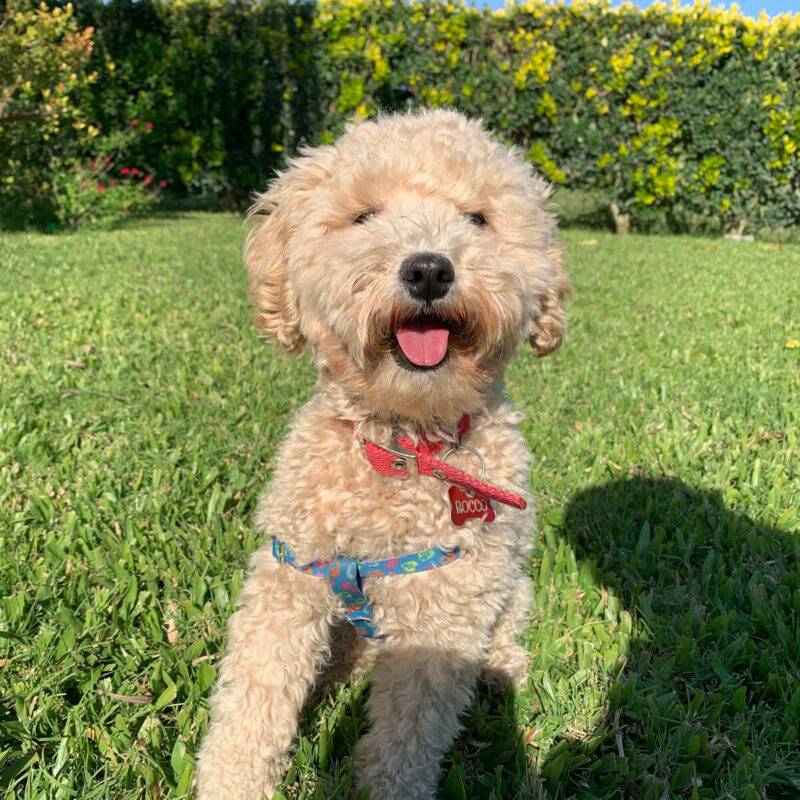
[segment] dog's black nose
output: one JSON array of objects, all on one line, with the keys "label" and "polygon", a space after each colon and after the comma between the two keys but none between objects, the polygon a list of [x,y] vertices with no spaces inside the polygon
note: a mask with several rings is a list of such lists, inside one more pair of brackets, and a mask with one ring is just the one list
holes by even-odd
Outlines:
[{"label": "dog's black nose", "polygon": [[429,302],[443,297],[448,293],[455,276],[453,264],[446,256],[434,253],[417,253],[404,260],[400,269],[400,277],[406,290],[415,298]]}]

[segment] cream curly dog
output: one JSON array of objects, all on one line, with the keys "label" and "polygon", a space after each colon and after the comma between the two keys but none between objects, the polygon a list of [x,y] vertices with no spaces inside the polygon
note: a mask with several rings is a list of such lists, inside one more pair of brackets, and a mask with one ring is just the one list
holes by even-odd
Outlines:
[{"label": "cream curly dog", "polygon": [[457,736],[460,716],[481,673],[519,686],[526,679],[526,652],[516,643],[527,621],[532,594],[523,566],[535,530],[528,483],[529,456],[514,412],[503,395],[502,372],[521,338],[541,357],[561,343],[564,323],[562,300],[568,289],[554,217],[547,210],[548,187],[519,153],[491,139],[478,123],[453,112],[437,111],[387,117],[350,127],[334,145],[305,150],[256,202],[245,257],[259,326],[291,355],[309,349],[319,371],[317,395],[301,410],[276,459],[271,491],[263,496],[255,521],[270,542],[253,555],[239,610],[230,620],[228,645],[211,705],[211,725],[198,756],[198,800],[254,800],[270,798],[288,766],[300,708],[339,647],[334,640],[346,629],[372,659],[369,729],[356,746],[357,785],[371,787],[371,800],[420,800],[434,798],[442,757]]}]

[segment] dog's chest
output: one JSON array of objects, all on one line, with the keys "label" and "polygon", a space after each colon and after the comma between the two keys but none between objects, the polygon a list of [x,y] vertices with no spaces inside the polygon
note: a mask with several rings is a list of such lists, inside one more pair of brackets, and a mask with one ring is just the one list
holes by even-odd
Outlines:
[{"label": "dog's chest", "polygon": [[397,477],[381,475],[369,465],[360,448],[356,448],[343,463],[337,486],[330,488],[339,501],[322,513],[330,513],[329,523],[333,529],[336,552],[356,554],[363,558],[391,554],[396,549],[410,549],[425,547],[453,527],[449,513],[448,486],[435,478],[427,477]]}]

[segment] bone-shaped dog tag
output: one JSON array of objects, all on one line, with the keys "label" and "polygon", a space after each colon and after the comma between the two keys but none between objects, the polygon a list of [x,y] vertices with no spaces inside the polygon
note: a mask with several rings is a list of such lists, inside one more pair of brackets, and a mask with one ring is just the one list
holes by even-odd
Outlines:
[{"label": "bone-shaped dog tag", "polygon": [[463,526],[467,519],[476,518],[482,519],[487,523],[494,521],[496,515],[490,501],[474,493],[468,492],[457,486],[451,486],[448,493],[451,504],[451,510],[450,514],[452,523],[457,526]]}]

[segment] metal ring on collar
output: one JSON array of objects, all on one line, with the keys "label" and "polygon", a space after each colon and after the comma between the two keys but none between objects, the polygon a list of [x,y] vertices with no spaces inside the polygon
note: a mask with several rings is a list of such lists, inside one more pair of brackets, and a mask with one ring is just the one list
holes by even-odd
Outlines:
[{"label": "metal ring on collar", "polygon": [[485,461],[481,453],[476,449],[468,445],[460,444],[456,447],[452,447],[441,457],[441,461],[445,463],[449,455],[461,449],[467,450],[476,455],[480,461],[481,469],[481,473],[478,480],[483,480],[485,473]]}]

